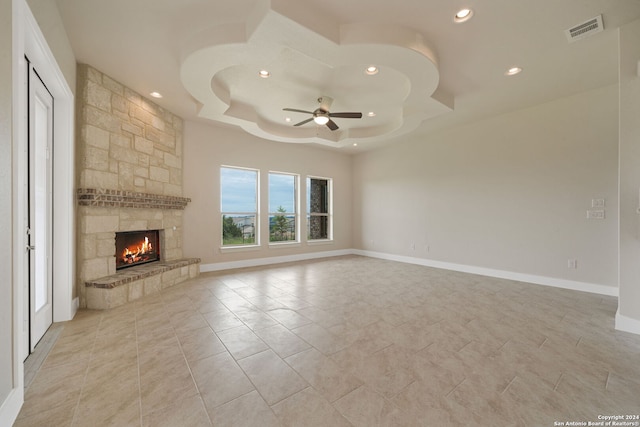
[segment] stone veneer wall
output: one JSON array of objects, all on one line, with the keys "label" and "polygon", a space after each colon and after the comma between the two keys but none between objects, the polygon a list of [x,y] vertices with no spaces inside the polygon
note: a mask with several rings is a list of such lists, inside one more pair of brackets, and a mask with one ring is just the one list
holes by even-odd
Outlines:
[{"label": "stone veneer wall", "polygon": [[[182,163],[183,143],[182,138],[183,120],[88,65],[79,64],[77,76],[77,185],[78,189],[77,234],[77,289],[81,307],[87,307],[85,282],[115,274],[115,232],[151,229],[164,230],[162,254],[164,261],[182,258],[183,209],[188,199],[182,198]],[[129,205],[111,202],[114,196],[118,201],[154,199],[162,203]],[[166,202],[183,206],[165,206]],[[174,284],[175,280],[162,287]]]}]

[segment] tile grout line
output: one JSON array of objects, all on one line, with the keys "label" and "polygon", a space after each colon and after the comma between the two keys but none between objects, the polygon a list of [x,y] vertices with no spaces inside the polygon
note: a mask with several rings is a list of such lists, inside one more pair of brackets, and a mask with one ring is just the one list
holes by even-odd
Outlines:
[{"label": "tile grout line", "polygon": [[[393,404],[392,399],[396,399],[400,394],[409,388],[409,387],[419,381],[414,378],[413,381],[412,381],[408,384],[400,389],[397,393],[395,393],[393,397],[388,399],[384,396],[382,396],[386,401],[392,404]],[[363,383],[363,386],[367,384],[365,383]]]},{"label": "tile grout line", "polygon": [[252,385],[254,389],[260,396],[264,401],[270,408],[275,405],[292,396],[300,392],[301,391],[313,386],[288,364],[284,359],[280,358],[270,346],[268,346],[268,349],[255,353],[254,354],[241,359],[242,360],[257,354],[263,353],[267,351],[273,352],[282,362],[296,373],[308,386],[291,394],[284,397],[271,405],[267,401],[256,385],[251,379],[247,372],[244,369],[238,362],[237,360],[234,360],[239,369],[240,369],[248,380]]},{"label": "tile grout line", "polygon": [[517,377],[517,375],[514,375],[514,376],[504,389],[500,394],[504,394],[506,392],[516,379]]},{"label": "tile grout line", "polygon": [[466,381],[466,377],[455,386],[446,394],[445,393],[445,397],[447,397],[452,393],[461,385]]},{"label": "tile grout line", "polygon": [[99,321],[95,331],[95,335],[86,368],[82,383],[74,411],[71,426],[75,426],[78,415],[81,400],[83,396],[83,391],[86,384],[87,379],[90,367],[98,337],[98,333],[103,322],[104,318],[104,313],[101,313],[100,316],[100,321]]},{"label": "tile grout line", "polygon": [[[171,321],[171,317],[169,315],[169,320],[170,324],[179,346],[181,352],[194,385],[194,386],[203,405],[208,418],[212,426],[214,425],[210,415],[208,411],[200,390],[193,374],[191,367],[184,351],[184,349],[176,331],[174,326]],[[221,342],[224,347],[224,344],[213,330],[204,317],[202,318],[207,324],[216,338]],[[202,316],[202,314],[196,308],[195,312]],[[164,299],[163,302],[164,305]],[[142,416],[142,410],[141,413]]]},{"label": "tile grout line", "polygon": [[470,344],[474,341],[472,340],[470,340],[466,343],[459,349],[456,351],[459,353],[464,349]]},{"label": "tile grout line", "polygon": [[556,382],[554,385],[554,386],[553,390],[556,391],[559,386],[562,379],[563,379],[564,373],[561,373]]},{"label": "tile grout line", "polygon": [[[218,335],[211,324],[205,319],[205,320],[211,329],[213,333],[218,339],[235,364],[254,388],[250,391],[227,402],[225,402],[212,409],[214,409],[245,396],[255,390],[271,411],[276,419],[277,417],[271,406],[267,402],[256,386],[238,362],[239,361],[251,356],[251,354],[240,359],[236,359],[229,349],[227,345]],[[261,341],[267,346],[269,350],[273,351],[269,345],[261,338],[241,319],[236,315],[234,311],[224,304],[221,299],[217,297],[210,289],[209,291],[220,303],[224,305],[227,310],[247,328]],[[199,394],[201,396],[200,392],[192,372],[191,367],[187,360],[187,365]],[[210,421],[213,426],[213,421],[210,416],[208,411],[206,411]],[[178,341],[184,357],[184,351],[182,350],[182,346],[179,339]],[[268,350],[264,350],[253,354],[257,354]],[[286,363],[282,358],[280,359],[285,363]],[[234,328],[228,328],[229,330]],[[278,354],[274,352],[274,354]]]},{"label": "tile grout line", "polygon": [[[140,363],[139,339],[138,326],[137,304],[134,304],[134,325],[136,337],[136,361],[138,389],[138,404],[140,420],[140,425],[143,426],[142,396],[141,389]],[[164,300],[162,303],[164,304]]]}]

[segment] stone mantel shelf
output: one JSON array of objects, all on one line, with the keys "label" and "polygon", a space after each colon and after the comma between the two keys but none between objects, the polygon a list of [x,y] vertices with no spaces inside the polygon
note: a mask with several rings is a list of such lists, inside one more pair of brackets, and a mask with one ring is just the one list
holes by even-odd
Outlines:
[{"label": "stone mantel shelf", "polygon": [[161,195],[120,190],[97,189],[87,188],[81,188],[77,190],[77,198],[79,206],[102,207],[140,208],[163,209],[179,209],[183,210],[192,199],[182,197]]}]

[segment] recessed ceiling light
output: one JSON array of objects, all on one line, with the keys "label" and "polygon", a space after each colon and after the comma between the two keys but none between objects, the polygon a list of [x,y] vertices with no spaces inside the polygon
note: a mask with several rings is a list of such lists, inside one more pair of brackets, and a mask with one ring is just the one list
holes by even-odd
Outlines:
[{"label": "recessed ceiling light", "polygon": [[375,66],[370,66],[366,68],[365,72],[369,75],[374,75],[378,73],[379,71],[379,69]]},{"label": "recessed ceiling light", "polygon": [[368,112],[367,115],[368,117],[372,117],[376,116],[376,113],[372,111]]},{"label": "recessed ceiling light", "polygon": [[155,92],[151,92],[150,95],[151,96],[155,98],[159,98],[157,99],[164,97],[159,92],[153,91]]},{"label": "recessed ceiling light", "polygon": [[356,147],[359,145],[357,143],[353,143],[353,146]]},{"label": "recessed ceiling light", "polygon": [[470,19],[473,15],[473,11],[471,9],[465,8],[460,10],[455,14],[454,18],[454,22],[459,23],[465,22]]},{"label": "recessed ceiling light", "polygon": [[285,120],[287,122],[291,122],[291,118],[290,117],[286,117]]},{"label": "recessed ceiling light", "polygon": [[265,78],[271,77],[270,76],[270,72],[266,70],[260,70],[259,73],[260,77]]},{"label": "recessed ceiling light", "polygon": [[518,67],[510,67],[505,73],[506,76],[513,76],[518,74],[522,72],[522,68]]}]

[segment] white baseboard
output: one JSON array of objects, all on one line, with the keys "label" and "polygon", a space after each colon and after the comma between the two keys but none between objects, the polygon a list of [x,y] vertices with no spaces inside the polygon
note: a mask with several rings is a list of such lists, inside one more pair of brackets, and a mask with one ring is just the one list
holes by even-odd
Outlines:
[{"label": "white baseboard", "polygon": [[275,264],[316,259],[339,256],[350,255],[354,254],[353,250],[349,249],[344,250],[337,250],[298,254],[294,255],[271,257],[259,258],[235,261],[207,264],[200,264],[200,270],[201,273],[250,267],[254,267]]},{"label": "white baseboard", "polygon": [[24,393],[22,384],[19,384],[19,387],[12,389],[4,402],[0,403],[0,426],[9,426],[13,425],[17,417],[24,402]]},{"label": "white baseboard", "polygon": [[452,263],[420,258],[410,257],[377,252],[362,250],[352,250],[353,254],[419,265],[486,276],[542,285],[605,295],[618,297],[618,288],[616,287],[542,276],[507,271]]},{"label": "white baseboard", "polygon": [[622,315],[617,310],[615,318],[615,329],[622,331],[636,334],[640,335],[640,320],[635,319]]},{"label": "white baseboard", "polygon": [[72,305],[71,310],[72,308],[71,316],[72,320],[74,318],[76,314],[79,309],[79,297],[77,297],[72,300]]}]

